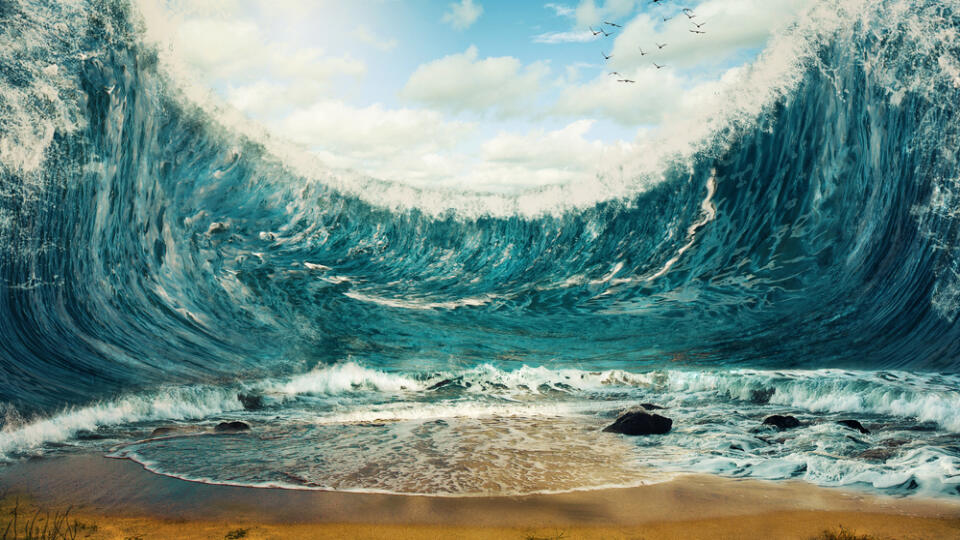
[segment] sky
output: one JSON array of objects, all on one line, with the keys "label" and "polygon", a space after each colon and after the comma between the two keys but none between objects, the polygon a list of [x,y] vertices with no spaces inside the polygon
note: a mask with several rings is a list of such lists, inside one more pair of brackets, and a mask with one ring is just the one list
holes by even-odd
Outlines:
[{"label": "sky", "polygon": [[350,169],[382,180],[499,193],[590,179],[631,159],[663,123],[710,105],[724,86],[733,85],[774,33],[789,25],[812,0],[579,0],[546,2],[505,0],[353,0],[140,0],[150,35],[177,59],[192,80],[280,138],[311,152],[333,169]]}]

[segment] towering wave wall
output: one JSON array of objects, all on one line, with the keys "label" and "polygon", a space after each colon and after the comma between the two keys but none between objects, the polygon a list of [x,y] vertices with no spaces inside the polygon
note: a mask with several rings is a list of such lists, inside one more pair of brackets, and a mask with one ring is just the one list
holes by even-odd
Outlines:
[{"label": "towering wave wall", "polygon": [[[671,141],[655,169],[618,183],[603,177],[510,197],[419,189],[322,168],[274,138],[226,122],[217,108],[192,100],[168,72],[158,51],[144,42],[142,25],[130,4],[111,1],[42,2],[22,0],[0,3],[0,401],[22,414],[41,413],[164,384],[213,383],[290,375],[349,359],[387,371],[440,370],[484,364],[643,370],[661,367],[840,368],[956,371],[960,364],[960,296],[958,123],[954,113],[960,100],[960,19],[955,1],[908,0],[824,2],[774,40],[727,97],[727,106],[704,113],[696,140]],[[666,134],[690,130],[665,124]]]}]

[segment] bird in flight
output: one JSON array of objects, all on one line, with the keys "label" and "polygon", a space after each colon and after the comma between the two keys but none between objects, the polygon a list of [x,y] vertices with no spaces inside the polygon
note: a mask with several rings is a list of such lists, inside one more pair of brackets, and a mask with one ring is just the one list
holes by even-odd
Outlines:
[{"label": "bird in flight", "polygon": [[609,33],[603,30],[603,29],[601,26],[600,33],[601,33],[606,37],[607,37],[613,34],[611,33]]},{"label": "bird in flight", "polygon": [[622,74],[618,72],[614,71],[614,72],[609,73],[609,75],[614,76],[622,76]]},{"label": "bird in flight", "polygon": [[653,62],[653,64],[658,70],[663,68],[668,67],[665,65],[660,65],[655,62]]},{"label": "bird in flight", "polygon": [[691,33],[700,34],[706,34],[706,31],[703,31],[691,29],[689,30]]},{"label": "bird in flight", "polygon": [[608,59],[612,58],[612,55],[607,55],[601,51],[601,53],[605,59],[606,60],[610,60]]},{"label": "bird in flight", "polygon": [[657,44],[658,49],[662,49],[667,46],[667,43],[661,44],[655,42],[656,46]]},{"label": "bird in flight", "polygon": [[671,17],[663,17],[663,22],[667,22],[673,19],[672,15]]},{"label": "bird in flight", "polygon": [[693,11],[688,9],[689,8],[684,8],[684,14],[689,18],[687,19],[692,19],[696,17],[696,15]]},{"label": "bird in flight", "polygon": [[592,27],[589,27],[590,30],[593,35],[596,36],[602,33],[603,32],[593,30]]},{"label": "bird in flight", "polygon": [[635,83],[635,81],[634,80],[626,79],[618,79],[618,82],[629,83]]},{"label": "bird in flight", "polygon": [[618,24],[605,21],[604,20],[604,24],[615,27],[622,28],[622,26]]},{"label": "bird in flight", "polygon": [[705,25],[708,21],[704,21],[704,22],[697,24],[699,23],[692,22],[692,24],[698,28],[698,29]]},{"label": "bird in flight", "polygon": [[645,56],[645,55],[649,53],[643,51],[642,48],[643,47],[638,47],[640,52],[641,56]]}]

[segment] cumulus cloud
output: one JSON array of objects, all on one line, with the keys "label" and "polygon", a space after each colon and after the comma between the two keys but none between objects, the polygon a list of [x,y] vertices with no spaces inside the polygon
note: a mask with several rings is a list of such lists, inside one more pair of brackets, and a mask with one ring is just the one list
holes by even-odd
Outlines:
[{"label": "cumulus cloud", "polygon": [[477,47],[471,46],[463,53],[454,54],[419,66],[411,76],[400,93],[404,98],[431,106],[456,112],[462,111],[511,113],[519,111],[526,104],[533,100],[539,90],[541,82],[550,71],[545,63],[537,62],[524,67],[518,59],[511,57],[493,57],[480,59]]},{"label": "cumulus cloud", "polygon": [[385,52],[393,50],[399,43],[394,39],[381,39],[376,35],[365,25],[360,25],[354,29],[353,35],[362,42],[372,46]]},{"label": "cumulus cloud", "polygon": [[308,47],[297,47],[268,40],[254,21],[247,19],[224,20],[209,18],[199,18],[186,21],[179,28],[174,45],[184,61],[208,79],[226,79],[263,78],[266,74],[276,78],[305,80],[313,82],[325,82],[335,75],[361,76],[366,72],[365,63],[347,56],[335,57],[325,55],[321,49]]},{"label": "cumulus cloud", "polygon": [[[603,74],[586,83],[567,87],[553,106],[552,113],[571,116],[593,115],[606,117],[623,125],[632,126],[655,123],[660,120],[665,110],[670,109],[684,90],[682,80],[672,72],[664,72],[651,66],[618,75]],[[633,83],[618,82],[621,77],[636,81]]]},{"label": "cumulus cloud", "polygon": [[[649,64],[651,58],[661,64],[668,63],[675,67],[689,67],[704,63],[722,63],[743,49],[762,47],[773,31],[793,18],[800,8],[810,3],[810,0],[706,0],[695,7],[695,20],[704,24],[703,29],[707,34],[699,35],[690,32],[692,25],[686,16],[677,16],[664,24],[661,17],[644,14],[639,15],[626,24],[615,40],[612,63],[617,69]],[[663,50],[655,50],[655,42],[668,44]],[[655,54],[644,57],[639,53],[641,48],[646,52],[653,50]]]},{"label": "cumulus cloud", "polygon": [[458,3],[452,3],[448,5],[448,11],[443,14],[442,22],[450,25],[454,28],[460,30],[464,30],[470,27],[476,22],[483,12],[483,7],[478,4],[474,4],[473,0],[462,0]]},{"label": "cumulus cloud", "polygon": [[582,0],[576,8],[574,12],[576,23],[579,28],[585,28],[589,26],[598,25],[604,22],[622,18],[631,15],[635,10],[639,3],[637,0],[605,0],[599,5],[593,0]]},{"label": "cumulus cloud", "polygon": [[442,114],[435,111],[408,109],[388,109],[379,104],[361,108],[353,107],[338,101],[322,101],[307,107],[295,110],[278,124],[285,136],[310,147],[348,153],[355,156],[372,157],[410,150],[426,152],[448,148],[473,128],[467,123],[445,121]]}]

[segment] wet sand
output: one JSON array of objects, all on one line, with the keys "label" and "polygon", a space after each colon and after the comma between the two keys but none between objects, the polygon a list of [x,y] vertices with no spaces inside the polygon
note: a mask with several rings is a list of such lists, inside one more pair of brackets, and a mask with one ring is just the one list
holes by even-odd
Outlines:
[{"label": "wet sand", "polygon": [[841,525],[853,532],[880,538],[960,538],[960,503],[919,498],[897,499],[844,490],[819,488],[800,482],[770,482],[695,475],[679,477],[673,481],[641,487],[515,497],[437,497],[245,488],[194,483],[149,473],[133,462],[88,455],[30,461],[0,469],[0,487],[6,495],[1,513],[6,521],[16,496],[25,508],[61,511],[72,505],[71,518],[97,527],[84,529],[78,538],[224,538],[231,533],[243,538],[572,538],[814,538]]}]

